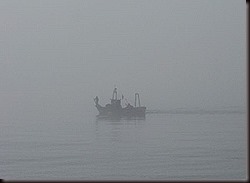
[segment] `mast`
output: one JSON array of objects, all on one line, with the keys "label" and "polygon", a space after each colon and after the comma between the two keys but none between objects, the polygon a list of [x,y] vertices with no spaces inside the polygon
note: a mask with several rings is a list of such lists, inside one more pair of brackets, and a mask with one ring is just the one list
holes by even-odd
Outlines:
[{"label": "mast", "polygon": [[112,98],[112,100],[117,100],[117,88],[115,87],[113,91]]},{"label": "mast", "polygon": [[138,99],[139,108],[140,106],[141,108],[140,102],[139,93],[135,93],[135,106],[136,108],[137,100]]}]

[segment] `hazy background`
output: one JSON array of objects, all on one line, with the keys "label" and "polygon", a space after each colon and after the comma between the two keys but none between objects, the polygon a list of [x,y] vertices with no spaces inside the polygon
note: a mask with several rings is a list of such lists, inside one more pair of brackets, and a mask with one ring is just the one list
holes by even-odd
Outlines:
[{"label": "hazy background", "polygon": [[72,115],[78,115],[87,112],[98,113],[94,107],[93,98],[98,95],[103,105],[109,102],[115,84],[119,90],[132,104],[134,99],[134,92],[140,92],[141,104],[150,109],[185,108],[214,108],[224,106],[246,106],[246,6],[245,1],[225,0],[190,1],[166,0],[136,0],[127,1],[113,0],[97,1],[93,0],[55,1],[50,0],[36,1],[11,1],[0,1],[0,103],[1,119],[31,119],[51,116],[53,118],[67,114]]}]

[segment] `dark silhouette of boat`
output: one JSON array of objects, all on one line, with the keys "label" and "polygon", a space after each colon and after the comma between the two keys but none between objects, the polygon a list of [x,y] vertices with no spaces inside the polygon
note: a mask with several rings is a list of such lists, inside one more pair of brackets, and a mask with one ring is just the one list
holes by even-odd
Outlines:
[{"label": "dark silhouette of boat", "polygon": [[[140,105],[140,100],[139,93],[135,93],[135,105],[133,106],[129,103],[127,103],[126,107],[122,107],[121,104],[121,100],[125,99],[124,98],[122,94],[122,99],[118,99],[117,96],[117,88],[114,88],[112,96],[111,103],[105,105],[105,107],[104,107],[99,104],[99,99],[97,95],[94,99],[95,105],[98,111],[99,111],[99,115],[97,115],[97,117],[104,118],[117,118],[126,117],[131,118],[136,117],[141,118],[145,118],[145,115],[146,107]],[[138,102],[138,107],[137,105]]]}]

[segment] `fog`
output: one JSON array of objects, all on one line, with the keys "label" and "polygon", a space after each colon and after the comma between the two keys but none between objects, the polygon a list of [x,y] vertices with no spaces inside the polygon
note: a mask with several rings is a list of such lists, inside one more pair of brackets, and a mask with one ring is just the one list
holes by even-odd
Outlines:
[{"label": "fog", "polygon": [[141,104],[150,109],[185,108],[214,108],[224,106],[246,106],[246,95],[247,91],[246,82],[247,65],[246,60],[246,6],[245,1],[226,0],[187,1],[165,0],[136,0],[120,0],[90,1],[80,0],[69,1],[61,0],[53,1],[49,0],[37,1],[7,1],[0,2],[0,101],[1,119],[37,118],[50,115],[56,117],[67,113],[71,115],[79,115],[88,112],[97,113],[93,99],[97,94],[101,105],[106,105],[111,97],[114,86],[118,88],[119,97],[122,93],[128,101],[133,104],[135,91],[140,93]]}]

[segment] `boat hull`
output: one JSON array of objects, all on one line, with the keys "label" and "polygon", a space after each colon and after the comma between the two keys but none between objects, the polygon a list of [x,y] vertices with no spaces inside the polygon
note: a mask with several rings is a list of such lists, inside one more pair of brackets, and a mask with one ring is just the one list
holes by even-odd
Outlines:
[{"label": "boat hull", "polygon": [[98,116],[116,117],[145,117],[146,107],[141,107],[125,108],[120,108],[104,107],[96,105],[97,108],[99,112],[99,114]]}]

